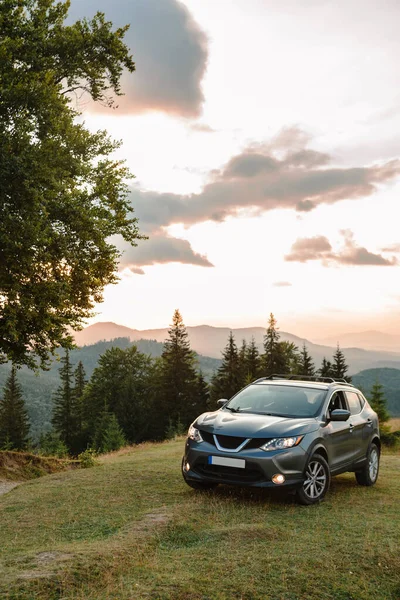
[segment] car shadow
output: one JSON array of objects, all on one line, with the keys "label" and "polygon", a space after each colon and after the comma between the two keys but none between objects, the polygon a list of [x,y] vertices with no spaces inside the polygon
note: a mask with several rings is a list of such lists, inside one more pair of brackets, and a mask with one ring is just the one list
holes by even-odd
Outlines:
[{"label": "car shadow", "polygon": [[[215,489],[201,492],[201,494],[215,498],[231,500],[252,504],[270,504],[280,506],[298,504],[296,498],[295,490],[289,490],[286,488],[257,488],[220,484]],[[348,474],[332,477],[330,488],[327,494],[326,499],[332,496],[336,496],[347,495],[350,490],[360,488],[356,481],[354,474]],[[194,492],[199,494],[199,491]]]}]

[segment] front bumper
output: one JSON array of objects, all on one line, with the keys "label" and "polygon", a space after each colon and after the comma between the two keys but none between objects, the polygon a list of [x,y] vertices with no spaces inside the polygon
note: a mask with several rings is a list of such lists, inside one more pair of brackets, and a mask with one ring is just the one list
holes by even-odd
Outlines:
[{"label": "front bumper", "polygon": [[[307,453],[299,446],[285,450],[266,452],[260,449],[243,450],[238,453],[222,452],[211,444],[205,441],[199,443],[189,439],[186,442],[184,456],[182,462],[182,473],[185,480],[200,482],[267,488],[288,487],[297,487],[301,485],[304,479],[303,475],[307,461]],[[245,460],[245,468],[210,464],[210,457],[219,457]],[[284,484],[273,484],[272,477],[277,474],[283,474],[285,478]]]}]

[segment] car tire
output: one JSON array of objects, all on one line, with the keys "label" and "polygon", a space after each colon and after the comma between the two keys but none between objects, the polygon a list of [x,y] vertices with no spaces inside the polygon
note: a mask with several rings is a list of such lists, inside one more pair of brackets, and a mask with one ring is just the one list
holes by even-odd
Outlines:
[{"label": "car tire", "polygon": [[355,472],[356,480],[358,484],[365,486],[371,486],[375,484],[378,478],[379,470],[380,452],[378,446],[373,442],[368,449],[367,460],[364,466],[361,470]]},{"label": "car tire", "polygon": [[300,488],[298,488],[296,496],[299,503],[306,505],[311,505],[321,502],[325,496],[330,486],[331,476],[329,466],[324,457],[318,454],[314,454],[308,461],[304,474],[305,478]]}]

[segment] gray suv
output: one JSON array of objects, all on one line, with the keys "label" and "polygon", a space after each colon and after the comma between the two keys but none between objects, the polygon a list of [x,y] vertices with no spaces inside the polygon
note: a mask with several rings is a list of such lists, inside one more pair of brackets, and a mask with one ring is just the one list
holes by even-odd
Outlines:
[{"label": "gray suv", "polygon": [[272,488],[283,487],[295,489],[299,503],[309,505],[321,501],[329,488],[331,476],[348,471],[354,472],[358,483],[365,486],[372,486],[378,478],[380,451],[379,425],[377,416],[361,392],[350,384],[329,378],[299,379],[295,377],[273,376],[257,380],[244,388],[229,400],[220,400],[221,408],[214,412],[207,412],[198,417],[189,428],[182,464],[182,472],[185,482],[192,488],[204,490],[213,488],[219,484]]}]

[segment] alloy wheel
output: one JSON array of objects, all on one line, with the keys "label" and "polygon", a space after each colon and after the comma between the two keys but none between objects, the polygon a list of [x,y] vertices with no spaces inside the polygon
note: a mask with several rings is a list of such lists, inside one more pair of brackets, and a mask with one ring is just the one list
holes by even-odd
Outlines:
[{"label": "alloy wheel", "polygon": [[306,472],[306,478],[303,484],[303,488],[304,492],[310,499],[315,500],[320,497],[323,493],[325,489],[327,482],[327,476],[323,465],[318,461],[311,461],[308,466]]}]

